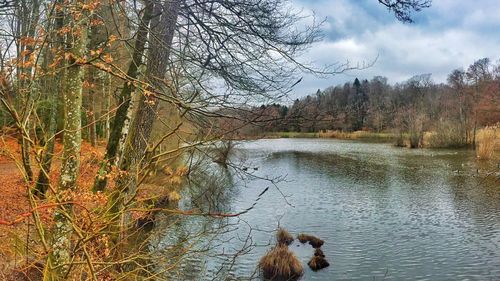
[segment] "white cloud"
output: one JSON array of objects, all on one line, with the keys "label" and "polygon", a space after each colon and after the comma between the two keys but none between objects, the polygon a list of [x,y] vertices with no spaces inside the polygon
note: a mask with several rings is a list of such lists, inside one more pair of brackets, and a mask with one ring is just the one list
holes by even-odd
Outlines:
[{"label": "white cloud", "polygon": [[359,1],[334,0],[336,1],[303,1],[298,3],[308,8],[315,10],[319,16],[329,16],[328,27],[325,31],[330,34],[325,40],[313,46],[303,57],[305,61],[313,61],[320,64],[342,63],[347,60],[353,63],[370,61],[378,55],[378,59],[374,67],[361,71],[353,71],[347,74],[324,80],[308,75],[304,79],[294,92],[295,97],[313,93],[319,88],[351,81],[356,77],[369,79],[376,75],[387,76],[392,83],[403,81],[416,74],[433,73],[433,79],[437,82],[445,82],[447,74],[456,68],[465,68],[475,60],[484,57],[489,57],[496,61],[500,55],[500,6],[497,1],[484,0],[480,1],[455,1],[446,0],[434,1],[433,8],[420,12],[429,14],[426,18],[427,22],[407,25],[398,22],[394,19],[389,21],[376,19],[367,12]]}]

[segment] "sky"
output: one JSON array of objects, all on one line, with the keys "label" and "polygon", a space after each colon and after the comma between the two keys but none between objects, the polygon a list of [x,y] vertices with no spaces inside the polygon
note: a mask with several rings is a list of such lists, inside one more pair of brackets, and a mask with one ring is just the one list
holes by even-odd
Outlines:
[{"label": "sky", "polygon": [[312,63],[319,66],[329,64],[348,62],[352,65],[372,62],[376,59],[375,64],[368,69],[352,71],[343,74],[322,78],[304,73],[302,81],[292,90],[291,97],[295,98],[315,93],[319,89],[352,81],[357,77],[361,79],[370,79],[377,75],[387,77],[391,84],[402,82],[417,74],[432,73],[433,82],[446,82],[447,75],[454,69],[461,68],[465,69],[477,59],[488,57],[495,63],[500,57],[500,0],[433,0],[432,6],[413,15],[414,23],[401,23],[382,5],[376,0],[293,0],[291,5],[305,13],[314,14],[317,18],[326,20],[321,28],[324,38],[300,57],[303,62]]}]

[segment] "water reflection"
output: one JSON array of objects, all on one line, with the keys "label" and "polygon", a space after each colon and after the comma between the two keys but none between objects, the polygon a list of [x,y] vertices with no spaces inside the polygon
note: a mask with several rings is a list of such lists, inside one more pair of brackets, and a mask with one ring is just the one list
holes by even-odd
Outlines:
[{"label": "water reflection", "polygon": [[[237,218],[217,219],[202,217],[183,218],[171,225],[174,218],[165,219],[165,227],[158,229],[159,248],[180,243],[193,243],[200,253],[182,260],[177,280],[206,280],[231,278],[241,280],[250,279],[260,258],[265,252],[278,223],[293,233],[306,232],[314,233],[326,241],[323,249],[331,264],[330,268],[317,272],[306,270],[304,280],[453,280],[461,279],[476,280],[494,280],[500,278],[500,185],[492,179],[484,181],[478,172],[489,167],[477,163],[472,153],[465,151],[441,150],[411,150],[395,148],[389,145],[325,140],[276,139],[243,143],[239,150],[258,168],[254,177],[240,179],[234,170],[222,170],[212,165],[211,174],[201,174],[194,178],[187,189],[182,207],[235,212],[252,205],[258,196],[266,187],[270,188],[251,211]],[[302,244],[292,244],[292,248],[305,264],[313,252]],[[287,175],[286,181],[277,184],[278,190],[263,178]],[[245,249],[235,261],[231,259],[240,249]]]}]

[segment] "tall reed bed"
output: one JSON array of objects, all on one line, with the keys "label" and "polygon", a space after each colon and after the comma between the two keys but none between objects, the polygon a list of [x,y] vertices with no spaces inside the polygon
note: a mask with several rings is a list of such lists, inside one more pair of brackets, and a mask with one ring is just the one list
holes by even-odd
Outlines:
[{"label": "tall reed bed", "polygon": [[476,154],[478,159],[484,160],[488,160],[494,158],[496,152],[500,152],[500,125],[496,124],[498,125],[492,126],[488,126],[478,131],[476,137]]}]

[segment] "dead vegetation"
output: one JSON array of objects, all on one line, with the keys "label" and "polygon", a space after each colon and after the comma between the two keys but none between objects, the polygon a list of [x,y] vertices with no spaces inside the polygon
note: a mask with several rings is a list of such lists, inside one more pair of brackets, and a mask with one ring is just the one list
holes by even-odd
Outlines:
[{"label": "dead vegetation", "polygon": [[324,243],[324,241],[314,236],[302,233],[297,237],[300,242],[303,243],[309,242],[310,245],[315,249],[312,257],[308,263],[308,265],[313,271],[317,271],[324,268],[328,267],[329,265],[328,261],[325,259],[325,255],[324,253],[320,248]]},{"label": "dead vegetation", "polygon": [[289,245],[294,241],[294,237],[286,230],[282,228],[279,228],[276,234],[276,238],[278,246],[279,245]]},{"label": "dead vegetation", "polygon": [[314,255],[308,263],[308,265],[313,271],[317,271],[324,268],[328,267],[329,265],[328,261],[325,260],[325,258],[320,256]]},{"label": "dead vegetation", "polygon": [[325,256],[323,252],[320,248],[316,248],[314,252],[314,256],[324,257],[322,258],[326,257]]},{"label": "dead vegetation", "polygon": [[276,246],[269,251],[266,255],[262,257],[258,265],[261,272],[264,278],[268,280],[282,281],[287,280],[296,280],[302,276],[303,272],[303,267],[300,261],[293,252],[290,251],[286,245],[281,244]]},{"label": "dead vegetation", "polygon": [[477,134],[477,151],[476,149],[477,158],[483,160],[488,160],[493,158],[495,151],[500,150],[500,126],[490,126],[480,130]]},{"label": "dead vegetation", "polygon": [[305,234],[301,233],[303,234],[299,234],[297,238],[302,243],[310,242],[308,243],[314,248],[320,248],[324,243],[324,241],[319,238],[316,237],[311,235]]}]

